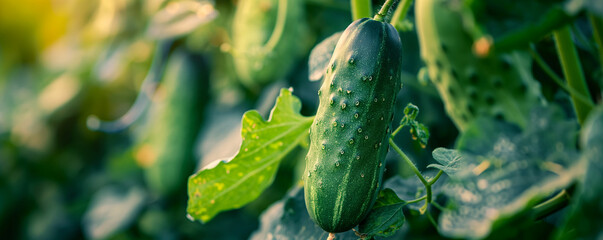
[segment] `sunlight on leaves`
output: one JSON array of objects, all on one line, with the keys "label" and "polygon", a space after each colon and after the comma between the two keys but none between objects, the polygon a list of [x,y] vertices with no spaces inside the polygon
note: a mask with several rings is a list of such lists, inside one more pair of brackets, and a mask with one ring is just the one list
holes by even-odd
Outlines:
[{"label": "sunlight on leaves", "polygon": [[307,135],[314,117],[305,117],[299,114],[301,103],[298,98],[293,96],[290,90],[282,89],[268,121],[264,121],[258,112],[254,110],[245,113],[242,120],[242,128],[241,132],[243,141],[239,151],[230,161],[217,161],[189,178],[188,187],[189,198],[187,211],[190,218],[206,222],[222,211],[238,208],[254,200],[272,183],[282,158],[299,144]]},{"label": "sunlight on leaves", "polygon": [[148,30],[148,35],[156,39],[166,39],[189,34],[198,27],[215,19],[218,13],[211,2],[207,1],[194,1],[187,0],[183,1],[170,2],[167,6],[156,13],[151,20]]}]

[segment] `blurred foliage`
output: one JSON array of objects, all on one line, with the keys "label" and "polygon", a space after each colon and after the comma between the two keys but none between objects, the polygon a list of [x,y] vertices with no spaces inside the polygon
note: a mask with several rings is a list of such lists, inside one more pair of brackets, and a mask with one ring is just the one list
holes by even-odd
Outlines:
[{"label": "blurred foliage", "polygon": [[[306,212],[300,183],[307,143],[304,132],[291,137],[295,143],[276,155],[262,185],[246,182],[239,183],[259,190],[234,193],[247,198],[248,205],[237,202],[212,213],[215,217],[209,222],[201,223],[188,220],[186,178],[217,159],[231,159],[249,143],[243,142],[241,116],[250,108],[258,111],[246,113],[244,119],[267,125],[280,121],[271,109],[279,94],[288,93],[285,110],[305,124],[318,106],[317,90],[320,86],[321,71],[341,32],[351,21],[349,0],[301,0],[296,24],[305,26],[298,38],[288,37],[286,48],[296,53],[278,55],[273,61],[287,65],[278,69],[278,77],[263,79],[259,87],[238,76],[235,63],[233,21],[237,9],[243,0],[27,0],[17,1],[1,0],[0,5],[0,230],[3,239],[262,239],[274,238],[326,239],[326,233],[312,223]],[[516,137],[525,142],[535,140],[529,136],[542,136],[552,141],[575,132],[575,126],[564,125],[566,121],[551,121],[531,132],[520,133],[516,126],[485,124],[467,131],[457,140],[458,131],[447,116],[438,93],[432,84],[415,78],[422,64],[416,30],[400,32],[404,50],[403,88],[398,96],[395,123],[405,120],[403,105],[411,101],[421,109],[412,132],[402,131],[394,139],[422,171],[433,162],[431,151],[439,147],[458,147],[489,159],[496,139]],[[438,239],[438,228],[419,210],[423,203],[399,204],[422,196],[421,184],[394,154],[387,156],[386,187],[394,191],[385,193],[382,208],[395,209],[395,214],[374,216],[392,220],[389,226],[375,226],[369,221],[363,227],[390,239]],[[574,36],[594,101],[601,102],[602,70],[591,28],[581,12],[572,17]],[[480,29],[496,37],[506,35],[518,21],[538,22],[538,18],[519,3],[497,8],[498,4],[490,0],[475,19],[488,19]],[[581,196],[572,201],[600,208],[600,160],[600,141],[600,137],[583,142],[584,153],[579,158],[589,166],[576,191]],[[540,83],[547,101],[562,108],[552,119],[573,118],[568,95],[535,63],[530,70]],[[572,233],[587,237],[596,221],[583,230],[583,216],[601,213],[572,205],[567,221],[561,217],[534,225],[534,232],[552,235],[551,225],[576,231]],[[140,113],[126,129],[113,133],[91,131],[89,116],[97,116],[100,123],[108,123],[133,110]],[[479,165],[483,159],[459,163],[460,155],[440,149],[433,153],[437,167],[454,175],[463,170],[454,163]],[[557,74],[562,74],[550,35],[538,37],[535,49]],[[443,205],[458,196],[441,191],[448,178],[444,176],[434,187],[435,200]],[[427,210],[436,219],[447,219],[454,210],[431,207]],[[599,109],[585,131],[601,134]],[[479,191],[480,177],[466,177],[478,185],[456,185],[467,191]],[[499,207],[506,204],[506,197],[497,202],[465,207]],[[404,24],[412,26],[415,14],[412,7]],[[357,236],[351,231],[337,235],[342,239],[353,239]],[[495,156],[501,160],[527,157],[503,154]],[[492,20],[490,13],[497,10],[506,19]],[[157,49],[169,42],[170,46],[164,57]],[[496,173],[508,177],[506,165],[502,164]],[[557,149],[533,149],[532,155]],[[553,148],[560,144],[546,142],[538,145]],[[593,1],[582,1],[588,6],[601,7]],[[134,104],[139,97],[148,100],[143,104]],[[374,10],[384,1],[373,0]],[[324,59],[314,62],[314,52]],[[216,162],[222,171],[229,165]],[[573,142],[564,142],[563,147],[571,148]],[[412,141],[413,134],[425,141]],[[547,3],[533,0],[536,7]],[[503,25],[501,32],[489,31]],[[491,131],[507,134],[492,136]],[[574,135],[565,140],[573,141]]]}]

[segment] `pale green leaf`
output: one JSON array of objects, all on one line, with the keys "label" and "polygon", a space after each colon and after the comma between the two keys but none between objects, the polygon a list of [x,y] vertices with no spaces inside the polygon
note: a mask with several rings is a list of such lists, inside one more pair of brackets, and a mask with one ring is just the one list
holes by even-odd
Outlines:
[{"label": "pale green leaf", "polygon": [[317,81],[321,79],[325,72],[328,66],[330,60],[334,51],[336,45],[340,37],[343,32],[338,32],[325,39],[314,47],[311,52],[309,58],[309,79],[312,81]]},{"label": "pale green leaf", "polygon": [[463,161],[463,160],[458,150],[442,148],[436,148],[432,153],[433,158],[440,164],[431,164],[426,167],[431,168],[436,168],[442,170],[449,176],[454,177],[460,171],[467,168],[467,162]]},{"label": "pale green leaf", "polygon": [[244,114],[242,121],[242,137],[243,141],[238,153],[229,161],[220,161],[214,166],[208,167],[191,176],[188,183],[188,192],[189,198],[187,211],[190,217],[206,222],[222,211],[238,208],[254,200],[272,183],[282,158],[308,136],[308,130],[313,120],[313,117],[305,117],[299,114],[301,106],[299,99],[293,96],[290,90],[282,89],[268,121],[264,121],[257,111],[249,111]]}]

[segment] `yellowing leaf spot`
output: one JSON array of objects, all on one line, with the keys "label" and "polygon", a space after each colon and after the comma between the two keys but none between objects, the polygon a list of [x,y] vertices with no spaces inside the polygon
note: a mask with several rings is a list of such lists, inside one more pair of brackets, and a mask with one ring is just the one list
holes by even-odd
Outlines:
[{"label": "yellowing leaf spot", "polygon": [[265,176],[261,175],[260,177],[259,175],[258,182],[262,182],[265,178]]},{"label": "yellowing leaf spot", "polygon": [[223,190],[225,185],[224,183],[215,183],[214,185],[217,189],[219,191]]}]

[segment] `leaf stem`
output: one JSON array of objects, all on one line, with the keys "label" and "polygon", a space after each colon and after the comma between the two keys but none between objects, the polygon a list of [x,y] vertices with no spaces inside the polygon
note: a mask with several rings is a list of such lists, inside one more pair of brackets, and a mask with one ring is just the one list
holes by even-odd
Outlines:
[{"label": "leaf stem", "polygon": [[410,204],[420,202],[426,199],[427,197],[427,195],[425,195],[421,197],[413,200],[407,201],[406,200],[405,204]]},{"label": "leaf stem", "polygon": [[372,2],[369,0],[351,0],[351,8],[352,16],[353,20],[355,20],[363,18],[370,18],[372,14]]},{"label": "leaf stem", "polygon": [[427,187],[428,183],[414,164],[401,149],[397,146],[393,140],[394,139],[390,137],[389,139],[389,143],[392,148],[400,155],[407,164],[413,171],[423,184]]},{"label": "leaf stem", "polygon": [[592,27],[594,39],[597,44],[598,54],[599,52],[599,59],[602,69],[603,67],[603,19],[594,15],[591,13],[589,13],[588,16]]},{"label": "leaf stem", "polygon": [[434,184],[435,184],[436,181],[440,178],[443,173],[443,170],[440,170],[434,178],[429,181],[428,182],[428,183],[430,186]]},{"label": "leaf stem", "polygon": [[550,199],[532,208],[532,213],[535,219],[539,219],[543,218],[567,205],[569,203],[570,197],[566,190],[563,190]]},{"label": "leaf stem", "polygon": [[588,98],[583,95],[576,90],[567,86],[567,84],[565,84],[564,80],[559,77],[546,63],[543,59],[537,52],[534,46],[532,44],[529,49],[531,55],[536,62],[542,69],[558,86],[562,88],[573,96],[577,97],[578,98],[587,104],[592,107],[595,105],[591,102],[589,102]]},{"label": "leaf stem", "polygon": [[403,21],[405,19],[411,4],[414,0],[402,0],[397,7],[391,20],[390,23],[392,25],[397,29],[398,29],[399,22]]},{"label": "leaf stem", "polygon": [[[569,26],[565,26],[553,32],[562,68],[569,87],[574,89],[590,99],[590,94],[588,90],[578,55],[573,42],[571,38],[571,34]],[[575,95],[570,93],[572,96],[572,100],[579,124],[582,124],[586,118],[588,114],[592,109],[588,103],[592,104],[592,100],[585,102],[581,100]]]},{"label": "leaf stem", "polygon": [[394,1],[395,0],[386,0],[379,12],[373,17],[374,20],[383,22],[386,15]]}]

